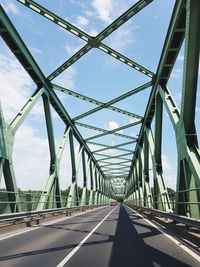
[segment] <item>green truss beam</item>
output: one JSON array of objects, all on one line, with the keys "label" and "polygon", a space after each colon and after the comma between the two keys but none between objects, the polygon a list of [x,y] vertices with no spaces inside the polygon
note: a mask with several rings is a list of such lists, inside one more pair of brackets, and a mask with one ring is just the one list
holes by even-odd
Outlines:
[{"label": "green truss beam", "polygon": [[[123,146],[130,145],[128,144],[132,144],[136,141],[131,141],[124,143],[113,146],[111,146],[103,144],[92,142],[89,141],[86,143],[91,144],[92,144],[105,147],[106,148],[100,149],[93,151],[95,154],[95,152],[99,152],[112,149],[118,149]],[[129,152],[132,150],[128,150]]]},{"label": "green truss beam", "polygon": [[63,64],[52,73],[48,78],[51,80],[58,76],[60,74],[67,68],[75,62],[93,48],[98,48],[110,55],[138,71],[152,78],[154,74],[147,69],[112,49],[100,42],[122,25],[141,10],[154,0],[141,0],[134,5],[104,30],[94,38],[84,32],[60,17],[35,2],[31,0],[16,0],[18,1],[42,16],[61,27],[67,31],[87,42],[87,44],[80,50]]},{"label": "green truss beam", "polygon": [[91,156],[96,165],[99,169],[101,171],[100,167],[98,163],[76,127],[75,127],[73,122],[59,99],[52,89],[51,85],[47,78],[45,77],[40,68],[32,56],[25,44],[21,38],[10,20],[1,6],[0,7],[0,26],[1,36],[11,50],[17,58],[26,71],[30,76],[39,88],[44,88],[44,92],[49,98],[51,104],[60,117],[67,126],[71,126],[74,135],[78,142],[83,145],[87,154]]},{"label": "green truss beam", "polygon": [[[117,171],[115,170],[120,170],[129,169],[130,167],[131,166],[127,166],[125,167],[116,168],[113,170]],[[105,173],[105,171],[108,171],[112,170],[112,168],[106,167],[105,167],[103,168]]]},{"label": "green truss beam", "polygon": [[116,98],[111,100],[106,103],[104,103],[100,106],[82,114],[72,119],[75,120],[73,121],[79,120],[96,112],[101,110],[105,108],[111,109],[112,111],[116,111],[121,113],[125,115],[131,116],[137,119],[142,119],[142,117],[138,115],[128,112],[112,106],[114,104],[125,99],[130,96],[135,94],[151,86],[151,82],[148,83],[130,91]]},{"label": "green truss beam", "polygon": [[98,162],[105,162],[105,160],[111,160],[116,159],[114,160],[118,159],[116,160],[122,160],[120,159],[131,161],[131,159],[122,157],[111,157],[113,156],[101,159],[98,159]]},{"label": "green truss beam", "polygon": [[44,90],[42,87],[41,89],[37,89],[29,99],[27,102],[17,115],[12,121],[10,125],[11,125],[13,133],[15,134],[18,129],[21,125],[27,116],[38,101],[44,92]]},{"label": "green truss beam", "polygon": [[90,137],[84,140],[88,141],[87,142],[93,139],[95,139],[106,135],[115,133],[119,131],[121,131],[128,128],[135,126],[142,123],[140,122],[142,121],[138,121],[136,122],[122,126],[118,128],[116,128],[112,130],[110,130],[104,133]]},{"label": "green truss beam", "polygon": [[149,82],[147,83],[126,93],[116,98],[111,100],[106,103],[103,103],[99,101],[73,91],[57,85],[55,84],[53,84],[53,88],[57,90],[68,94],[69,95],[76,97],[83,100],[99,106],[99,107],[93,109],[78,116],[72,119],[75,121],[92,114],[105,108],[109,109],[116,112],[135,118],[140,119],[142,119],[142,116],[129,112],[126,111],[113,106],[112,105],[127,98],[128,97],[148,88],[153,84],[150,82]]},{"label": "green truss beam", "polygon": [[[165,85],[169,79],[170,75],[175,63],[181,47],[184,38],[185,32],[185,12],[186,14],[185,6],[185,1],[179,0],[175,3],[173,12],[166,37],[161,55],[156,74],[153,87],[147,105],[142,125],[140,131],[138,140],[135,151],[136,153],[139,148],[139,145],[143,142],[144,132],[146,124],[150,124],[154,116],[155,110],[155,94],[157,90],[159,83]],[[130,170],[130,176],[131,174],[131,168]]]},{"label": "green truss beam", "polygon": [[[123,160],[125,161],[120,161],[121,164],[122,163],[130,163],[132,161],[130,160]],[[108,164],[112,163],[111,162],[101,161],[100,160],[101,163],[100,164],[104,163]],[[119,163],[120,162],[113,162],[114,163]]]},{"label": "green truss beam", "polygon": [[[19,112],[10,125],[5,123],[1,111],[0,118],[0,133],[2,141],[0,145],[0,180],[3,172],[7,189],[16,193],[10,198],[12,212],[21,210],[12,160],[12,152],[15,134],[27,116],[41,97],[43,100],[49,145],[50,165],[49,178],[37,209],[51,208],[50,199],[56,200],[57,207],[61,206],[61,199],[58,175],[59,164],[67,138],[69,134],[70,151],[72,170],[72,184],[70,188],[69,202],[74,205],[77,194],[77,178],[79,165],[82,159],[83,183],[84,188],[81,200],[81,205],[85,205],[87,177],[91,176],[91,192],[94,187],[93,182],[94,178],[96,190],[94,204],[103,203],[110,189],[110,196],[116,194],[124,194],[125,198],[132,199],[139,205],[153,207],[167,211],[171,211],[170,201],[163,177],[162,168],[162,137],[163,103],[171,120],[174,130],[177,144],[178,156],[177,192],[175,210],[177,214],[188,215],[200,219],[200,206],[192,204],[200,202],[200,181],[199,177],[200,167],[200,155],[195,124],[195,114],[200,44],[200,37],[198,33],[200,26],[200,0],[176,0],[172,16],[157,70],[156,75],[147,69],[102,43],[103,40],[151,2],[153,0],[140,0],[105,29],[95,37],[92,37],[66,21],[31,0],[18,0],[18,1],[59,26],[88,43],[46,78],[30,53],[1,6],[0,7],[0,28],[1,36],[37,86],[37,89]],[[52,85],[50,81],[56,77],[85,54],[93,48],[97,48],[132,68],[151,78],[151,82],[145,84],[105,103],[96,100],[56,85]],[[105,108],[110,109],[119,113],[139,119],[135,123],[129,124],[110,131],[75,121]],[[184,70],[181,111],[179,111],[166,85],[169,79],[182,45],[185,36]],[[131,112],[117,108],[113,105],[145,89],[153,85],[145,113],[144,118]],[[78,116],[72,120],[52,88],[99,106]],[[55,149],[52,119],[50,109],[51,105],[66,125],[66,129],[57,154]],[[91,142],[91,140],[104,136],[111,134],[125,138],[132,141],[112,146]],[[138,139],[131,136],[119,133],[119,131],[137,125],[142,123]],[[84,140],[76,126],[84,127],[101,132]],[[149,180],[149,154],[153,161],[154,192],[152,197]],[[114,149],[127,152],[122,154],[111,156],[99,152]],[[74,138],[78,141],[80,147],[77,160],[75,159]],[[93,144],[104,148],[91,152],[88,144]],[[135,151],[121,147],[137,142]],[[155,117],[155,131],[151,131],[151,124]],[[90,194],[90,203],[93,203],[93,194]],[[124,182],[120,181],[111,179],[124,178]],[[133,155],[132,159],[125,158],[126,155]],[[97,161],[95,156],[104,157]],[[188,192],[183,194],[179,191]]]},{"label": "green truss beam", "polygon": [[[95,152],[96,156],[101,156],[105,158],[101,158],[101,160],[110,159],[111,158],[115,159],[116,158],[120,158],[124,156],[133,155],[134,152],[128,152],[130,153],[125,153],[114,156],[113,156],[106,154],[96,153]],[[99,159],[98,160],[99,162]]]},{"label": "green truss beam", "polygon": [[[116,172],[114,173],[110,172],[109,174],[109,172],[105,174],[106,179],[107,178],[112,177],[116,177],[121,178],[119,177],[125,178],[123,177],[128,177],[128,172]],[[123,182],[122,185],[123,187]]]},{"label": "green truss beam", "polygon": [[[110,132],[111,131],[107,130],[101,128],[86,124],[78,122],[75,122],[76,125],[79,126],[90,129],[98,131],[105,133],[110,134]],[[117,133],[111,133],[114,135],[128,139],[136,141],[134,140],[137,140],[137,138],[123,134]],[[89,137],[87,140],[89,139],[90,141],[90,138],[95,139],[94,137],[96,136],[91,136],[93,137]]]},{"label": "green truss beam", "polygon": [[[122,162],[116,163],[111,163],[103,165],[101,165],[102,168],[111,166],[111,165],[115,166],[113,165],[117,166],[115,165],[119,166],[119,163],[121,167],[122,166],[126,167],[131,165],[125,165],[123,161]],[[127,163],[126,161],[125,163]]]}]

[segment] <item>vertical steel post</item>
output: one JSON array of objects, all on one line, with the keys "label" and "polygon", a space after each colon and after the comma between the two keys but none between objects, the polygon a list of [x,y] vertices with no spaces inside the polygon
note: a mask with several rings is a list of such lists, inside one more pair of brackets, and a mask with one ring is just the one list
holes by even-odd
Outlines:
[{"label": "vertical steel post", "polygon": [[14,136],[12,127],[5,122],[1,106],[0,104],[0,138],[1,136],[0,143],[0,179],[3,171],[5,182],[6,188],[9,193],[8,194],[8,199],[10,203],[10,206],[11,212],[15,212],[22,211],[22,208],[20,200],[19,191],[17,187],[12,158],[13,146],[14,140]]},{"label": "vertical steel post", "polygon": [[90,172],[90,192],[89,201],[89,205],[93,205],[94,203],[94,172],[95,166],[94,168],[93,163],[91,160],[89,164]]},{"label": "vertical steel post", "polygon": [[[200,181],[199,177],[200,171],[200,159],[195,123],[195,115],[197,88],[200,44],[200,37],[199,33],[200,25],[200,1],[196,0],[187,0],[186,11],[185,49],[184,65],[183,86],[183,91],[180,118],[178,132],[179,139],[177,139],[178,147],[178,158],[179,162],[178,169],[177,185],[176,204],[176,213],[191,216],[194,218],[200,218],[200,205],[192,203],[198,203],[200,200],[200,193],[199,189],[194,189],[200,187]],[[182,190],[191,190],[187,193],[178,192]],[[190,158],[188,158],[188,153],[190,154]],[[194,164],[195,160],[197,164]]]}]

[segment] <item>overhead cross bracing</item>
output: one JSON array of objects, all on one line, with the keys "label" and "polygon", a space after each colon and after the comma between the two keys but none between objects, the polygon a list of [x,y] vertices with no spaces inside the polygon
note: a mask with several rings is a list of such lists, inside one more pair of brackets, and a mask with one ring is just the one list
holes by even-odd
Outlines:
[{"label": "overhead cross bracing", "polygon": [[[78,169],[82,163],[84,189],[87,189],[87,180],[88,174],[94,177],[96,189],[103,194],[109,195],[110,190],[114,192],[112,197],[116,194],[123,194],[126,200],[133,195],[140,203],[147,202],[150,207],[154,201],[149,180],[150,158],[151,154],[153,167],[154,195],[159,195],[155,204],[157,208],[168,211],[172,209],[169,197],[163,176],[161,155],[163,104],[164,104],[175,131],[179,156],[177,185],[178,191],[196,188],[186,198],[186,205],[182,203],[182,193],[177,193],[177,212],[188,213],[187,203],[191,198],[198,202],[199,194],[199,173],[199,152],[197,148],[196,132],[194,124],[194,113],[197,83],[198,63],[198,42],[193,35],[194,29],[198,28],[197,15],[198,5],[197,1],[176,1],[158,66],[156,71],[150,70],[140,62],[139,63],[108,46],[105,39],[116,31],[130,20],[145,11],[155,1],[145,0],[138,1],[108,26],[94,37],[36,2],[29,0],[18,0],[18,4],[22,4],[31,12],[35,12],[38,18],[54,25],[58,28],[85,42],[83,47],[58,67],[50,75],[45,75],[38,65],[20,36],[2,8],[1,9],[1,35],[3,39],[38,87],[20,112],[10,124],[10,135],[14,136],[18,129],[39,99],[43,99],[48,135],[50,155],[50,171],[49,178],[40,200],[39,209],[46,208],[45,202],[52,195],[59,193],[56,201],[60,204],[59,187],[59,166],[67,139],[69,140],[70,148],[70,156],[72,168],[72,183],[69,196],[69,205],[75,203]],[[89,92],[83,94],[73,89],[62,86],[56,83],[56,78],[74,64],[85,58],[89,52],[96,49],[103,54],[112,57],[112,59],[133,71],[133,78],[136,73],[142,75],[146,78],[146,82],[124,93],[113,95],[112,99],[104,101],[91,97]],[[185,78],[183,88],[182,108],[180,112],[166,86],[180,51],[184,38],[186,43],[185,68]],[[127,110],[122,104],[124,100],[131,99],[143,92],[148,92],[150,96],[145,112],[133,112],[132,107]],[[55,150],[55,140],[53,134],[53,125],[50,110],[52,106],[66,126],[58,151]],[[82,101],[83,107],[87,101],[94,108],[72,116],[68,112],[68,107],[63,104],[60,92],[63,96],[67,95],[72,99]],[[100,112],[114,112],[126,123],[112,127],[103,127],[98,125],[98,114],[110,114]],[[8,186],[10,190],[15,192],[17,189],[10,166],[5,167],[4,174],[8,176]],[[186,103],[190,83],[193,88],[192,100],[189,107]],[[194,205],[190,207],[190,213],[198,217],[199,208]],[[189,72],[191,64],[195,66],[192,81]],[[80,146],[77,154],[74,148],[75,139]],[[95,123],[88,123],[91,116],[96,117]],[[85,129],[96,134],[89,135],[84,133]],[[138,129],[132,131],[134,134],[124,132],[129,129]],[[8,162],[12,161],[11,155],[5,157]],[[155,123],[155,133],[151,130]],[[183,181],[190,179],[189,184]],[[6,165],[2,160],[1,166]],[[117,178],[124,180],[120,183]],[[93,183],[90,190],[94,190]],[[181,125],[186,124],[186,129]],[[15,195],[13,200],[18,199]],[[188,41],[192,38],[192,42]]]}]

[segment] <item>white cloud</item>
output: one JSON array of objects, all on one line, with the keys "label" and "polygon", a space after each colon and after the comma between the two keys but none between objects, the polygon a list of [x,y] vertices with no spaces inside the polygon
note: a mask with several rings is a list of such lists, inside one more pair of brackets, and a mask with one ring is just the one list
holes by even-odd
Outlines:
[{"label": "white cloud", "polygon": [[139,121],[139,119],[132,117],[130,119],[130,123],[134,123]]},{"label": "white cloud", "polygon": [[31,79],[22,67],[11,53],[2,49],[0,53],[0,69],[1,91],[1,100],[3,108],[3,112],[6,119],[9,121],[14,118],[17,113],[24,105],[30,96],[34,89],[33,83]]},{"label": "white cloud", "polygon": [[[48,140],[46,136],[46,128],[44,123],[44,128],[41,129],[36,126],[30,126],[29,116],[18,130],[16,134],[14,145],[13,156],[14,168],[16,176],[17,186],[23,189],[43,189],[47,181],[49,174],[49,155]],[[18,62],[13,55],[4,49],[3,45],[1,45],[0,60],[1,97],[1,100],[3,108],[3,112],[7,122],[13,119],[26,102],[35,88],[35,86],[28,75]],[[34,122],[35,125],[38,121],[38,118],[41,119],[44,114],[42,103],[41,99],[34,107],[31,113],[31,119],[37,118]],[[70,163],[68,159],[65,166],[69,166]],[[63,164],[60,169],[63,174]],[[56,144],[61,141],[59,139]],[[41,125],[41,122],[37,125]],[[71,179],[71,177],[67,180]]]},{"label": "white cloud", "polygon": [[[128,9],[129,8],[128,4],[129,6],[130,1],[125,1],[107,0],[93,0],[92,2],[92,6],[94,10],[94,13],[90,12],[87,14],[90,14],[98,18],[103,22],[106,24],[109,24],[115,19]],[[133,4],[132,0],[131,3],[132,4]],[[135,0],[134,2],[136,2]]]},{"label": "white cloud", "polygon": [[[112,22],[130,7],[128,5],[128,0],[127,2],[123,1],[120,2],[112,0],[93,0],[92,5],[94,9],[93,16],[100,19],[103,23],[107,25],[111,23]],[[127,47],[135,41],[133,37],[133,31],[134,31],[140,27],[139,25],[134,25],[129,21],[120,28],[119,28],[109,36],[107,38],[107,45],[122,53],[124,52]],[[115,66],[113,58],[109,58],[108,60],[109,66]]]},{"label": "white cloud", "polygon": [[77,72],[76,71],[74,67],[72,66],[70,67],[66,70],[66,71],[61,74],[56,78],[55,78],[54,82],[59,85],[70,89],[73,90],[75,87],[75,81],[74,79]]},{"label": "white cloud", "polygon": [[164,181],[166,186],[171,188],[174,189],[176,188],[176,169],[174,163],[173,165],[169,158],[166,154],[162,154],[162,161],[163,171],[163,175]]},{"label": "white cloud", "polygon": [[98,31],[97,31],[93,29],[91,30],[87,33],[91,36],[96,37],[94,36],[98,35]]},{"label": "white cloud", "polygon": [[92,5],[96,13],[98,18],[104,22],[109,23],[113,22],[112,21],[112,15],[114,7],[113,6],[113,1],[111,0],[93,0]]},{"label": "white cloud", "polygon": [[[176,173],[177,171],[175,165],[177,163],[172,163],[169,158],[166,154],[162,154],[161,158],[162,158],[163,176],[164,182],[166,186],[167,187],[171,187],[169,188],[175,189],[176,187]],[[151,179],[150,178],[151,186],[153,186],[153,175],[152,164],[152,160],[150,160],[149,164],[150,172],[149,172]],[[151,159],[151,155],[149,155],[150,159]]]},{"label": "white cloud", "polygon": [[81,16],[78,16],[76,19],[76,25],[79,27],[84,27],[88,25],[89,24],[89,20],[85,17]]},{"label": "white cloud", "polygon": [[88,144],[88,148],[89,147],[91,151],[99,150],[100,149],[104,147],[94,144]]},{"label": "white cloud", "polygon": [[114,49],[118,51],[122,51],[123,52],[127,46],[131,44],[133,41],[132,34],[130,29],[127,25],[122,28],[119,29],[115,32],[112,35],[109,39],[109,46],[113,47]]},{"label": "white cloud", "polygon": [[119,124],[117,122],[113,121],[109,121],[106,126],[106,129],[109,130],[113,130],[117,128],[119,128]]},{"label": "white cloud", "polygon": [[183,61],[184,60],[184,56],[183,55],[179,55],[177,59],[179,61]]},{"label": "white cloud", "polygon": [[163,168],[167,171],[172,171],[173,169],[173,168],[168,158],[164,153],[162,156],[162,160]]},{"label": "white cloud", "polygon": [[[71,4],[84,8],[86,7],[86,3],[80,0],[81,1],[77,0],[70,0]],[[63,4],[61,7],[65,6],[63,5],[67,3],[66,2],[65,0],[64,0]]]},{"label": "white cloud", "polygon": [[[13,158],[14,166],[17,182],[18,187],[26,190],[30,189],[35,190],[44,190],[47,181],[49,176],[49,171],[50,157],[49,152],[48,141],[47,137],[41,137],[40,132],[44,129],[36,129],[27,124],[23,124],[19,129],[15,138]],[[61,160],[59,172],[60,176],[60,184],[63,189],[67,187],[71,182],[71,165],[69,155],[69,148],[67,145],[65,151]],[[56,148],[61,141],[55,140]]]},{"label": "white cloud", "polygon": [[40,137],[38,132],[30,126],[24,123],[17,132],[14,145],[13,160],[17,183],[18,187],[26,189],[44,189],[49,173],[49,155],[48,142],[47,138]]},{"label": "white cloud", "polygon": [[181,106],[182,96],[182,92],[178,87],[176,91],[174,94],[174,101],[178,109],[180,110]]},{"label": "white cloud", "polygon": [[15,15],[20,15],[20,12],[16,5],[14,4],[13,0],[0,0],[0,5],[1,3],[4,9],[5,9],[6,13],[13,13]]},{"label": "white cloud", "polygon": [[80,50],[83,45],[78,45],[76,46],[72,44],[67,44],[63,46],[64,49],[70,57],[74,55],[78,50]]},{"label": "white cloud", "polygon": [[180,69],[174,69],[171,74],[171,77],[176,78],[182,77],[181,76],[182,74],[182,70]]}]

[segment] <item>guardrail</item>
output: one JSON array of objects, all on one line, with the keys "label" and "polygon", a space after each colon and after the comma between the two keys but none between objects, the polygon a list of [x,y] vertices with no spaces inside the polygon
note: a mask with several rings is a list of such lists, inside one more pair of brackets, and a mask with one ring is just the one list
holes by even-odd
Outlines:
[{"label": "guardrail", "polygon": [[167,212],[158,210],[145,207],[133,205],[132,204],[128,204],[126,205],[136,210],[149,212],[151,214],[156,215],[156,216],[165,218],[170,219],[175,223],[181,223],[187,226],[188,227],[192,227],[196,228],[200,230],[200,220],[199,220],[192,218]]},{"label": "guardrail", "polygon": [[[60,195],[49,196],[47,197],[45,192],[39,191],[32,192],[18,190],[17,192],[11,191],[7,191],[4,189],[0,189],[0,214],[8,214],[20,212],[26,212],[37,211],[39,206],[44,206],[40,209],[53,209],[59,206],[61,208],[71,207],[71,205],[78,206],[82,205],[82,204],[86,205],[97,204],[108,204],[108,200],[106,201],[102,199],[97,199],[97,203],[94,194],[92,200],[90,197],[90,193],[91,192],[87,191],[87,195],[84,199],[82,196],[81,189],[80,187],[79,194],[77,197],[70,196],[68,200],[69,192],[62,191]],[[20,211],[18,210],[20,207]]]},{"label": "guardrail", "polygon": [[[172,189],[168,188],[166,192],[162,194],[153,194],[148,196],[142,197],[140,197],[137,199],[132,198],[130,201],[126,202],[128,203],[131,201],[131,205],[133,202],[133,205],[138,206],[143,206],[154,209],[155,208],[160,205],[166,204],[170,204],[173,211],[177,210],[176,209],[176,205],[178,204],[185,205],[185,210],[186,209],[189,213],[189,209],[190,208],[186,207],[188,205],[200,206],[200,202],[199,201],[193,202],[195,201],[187,201],[185,200],[189,199],[189,194],[194,191],[199,192],[200,194],[200,189],[198,186],[197,188],[187,189],[186,190],[174,191]],[[177,194],[179,194],[180,195],[182,200],[181,201],[177,201]],[[164,196],[166,200],[163,200],[162,197]],[[169,196],[169,199],[166,199],[167,196]]]},{"label": "guardrail", "polygon": [[[31,226],[31,222],[34,221],[35,221],[37,225],[41,219],[47,218],[47,215],[51,215],[52,216],[66,214],[64,215],[68,216],[72,215],[73,212],[78,211],[84,211],[87,209],[92,209],[94,208],[106,206],[105,204],[100,204],[102,205],[93,205],[81,206],[77,206],[69,208],[60,208],[43,210],[39,211],[21,212],[13,214],[6,214],[0,215],[0,225],[4,223],[10,223],[10,225],[12,225],[18,223],[26,223],[26,226],[29,227]],[[4,226],[6,225],[1,225]]]},{"label": "guardrail", "polygon": [[[27,212],[32,211],[36,211],[39,204],[41,204],[45,203],[46,209],[51,209],[56,207],[56,205],[60,205],[61,209],[67,207],[68,203],[67,202],[68,197],[65,193],[61,193],[61,195],[50,196],[46,199],[46,194],[41,191],[30,192],[26,191],[27,192],[20,191],[20,190],[16,192],[12,191],[7,191],[1,188],[0,193],[0,214],[6,214],[11,213],[11,209],[10,205],[14,206],[14,212],[17,212],[17,208],[18,204],[20,205],[21,209],[21,211],[25,211]],[[82,200],[80,196],[78,197],[71,197],[71,202],[74,203],[79,203],[80,205],[81,200]],[[88,197],[84,199],[86,204],[89,205],[89,197]],[[45,201],[41,201],[41,196],[44,196]],[[16,195],[18,198],[18,203],[16,200]],[[13,198],[13,201],[9,200]],[[56,200],[60,198],[60,201]]]}]

